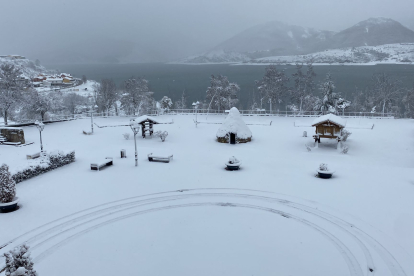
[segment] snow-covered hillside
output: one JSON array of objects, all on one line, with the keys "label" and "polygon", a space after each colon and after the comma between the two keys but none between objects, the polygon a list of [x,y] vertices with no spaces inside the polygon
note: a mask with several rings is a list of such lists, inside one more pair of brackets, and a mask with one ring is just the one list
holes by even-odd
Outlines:
[{"label": "snow-covered hillside", "polygon": [[403,63],[405,64],[414,62],[414,43],[407,43],[403,44],[389,44],[377,46],[366,46],[338,49],[328,50],[306,55],[292,56],[275,56],[251,60],[250,63],[255,63],[260,64],[267,63],[286,64],[303,63],[312,60],[316,64],[386,64],[396,64]]},{"label": "snow-covered hillside", "polygon": [[22,76],[31,79],[36,76],[40,73],[47,73],[51,72],[51,71],[40,65],[36,65],[35,62],[32,61],[28,59],[20,59],[4,58],[0,57],[0,65],[3,64],[12,64],[21,70],[22,74]]},{"label": "snow-covered hillside", "polygon": [[250,58],[244,54],[242,54],[235,52],[230,52],[223,50],[215,50],[217,51],[213,51],[197,56],[193,56],[185,58],[175,62],[174,63],[204,64],[223,63],[229,63],[246,62],[250,60]]}]

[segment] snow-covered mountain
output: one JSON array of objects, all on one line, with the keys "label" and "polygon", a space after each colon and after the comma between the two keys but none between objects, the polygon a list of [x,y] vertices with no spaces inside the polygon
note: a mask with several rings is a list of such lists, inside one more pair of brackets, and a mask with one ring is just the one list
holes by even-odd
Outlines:
[{"label": "snow-covered mountain", "polygon": [[249,63],[265,64],[269,63],[276,64],[286,64],[305,63],[308,61],[312,60],[314,64],[369,64],[367,63],[376,64],[387,64],[410,63],[414,62],[414,43],[403,43],[399,44],[389,44],[377,46],[369,46],[351,47],[339,49],[327,50],[306,55],[278,56],[267,57],[253,60]]},{"label": "snow-covered mountain", "polygon": [[405,27],[395,20],[384,18],[371,18],[361,22],[332,36],[325,46],[326,49],[333,49],[347,47],[370,46],[375,46],[387,44],[402,43],[414,43],[414,31],[411,30]]},{"label": "snow-covered mountain", "polygon": [[342,31],[338,32],[324,31],[290,25],[275,21],[255,26],[244,31],[216,46],[210,51],[206,53],[181,60],[178,62],[190,63],[245,62],[251,60],[268,57],[306,55],[319,52],[330,49],[338,49],[347,47],[374,46],[402,43],[414,43],[414,31],[405,27],[395,20],[384,18],[370,18]]}]

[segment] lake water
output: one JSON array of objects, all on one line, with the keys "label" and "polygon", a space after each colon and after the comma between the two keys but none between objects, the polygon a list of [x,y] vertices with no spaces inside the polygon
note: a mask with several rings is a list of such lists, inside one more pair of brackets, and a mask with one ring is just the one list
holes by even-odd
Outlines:
[{"label": "lake water", "polygon": [[[238,83],[241,89],[239,96],[241,104],[241,108],[246,108],[250,93],[256,89],[255,80],[261,79],[265,71],[265,66],[247,65],[182,65],[172,64],[152,63],[150,64],[58,64],[44,65],[50,69],[57,69],[62,72],[66,72],[80,78],[82,75],[86,75],[88,79],[100,80],[104,78],[112,78],[120,87],[126,79],[132,76],[142,76],[150,81],[151,90],[155,92],[154,96],[156,100],[160,100],[164,96],[168,96],[174,100],[179,99],[183,90],[187,91],[188,103],[198,100],[204,100],[206,90],[209,85],[209,79],[212,74],[216,75],[221,74],[227,76],[230,81]],[[391,65],[357,66],[323,65],[325,66],[314,66],[314,70],[317,75],[316,80],[321,82],[329,71],[332,75],[336,84],[336,91],[341,92],[345,95],[349,95],[354,91],[356,86],[360,88],[364,88],[370,85],[372,73],[385,72],[392,76],[397,76],[401,78],[405,86],[412,87],[414,80],[414,65]],[[284,66],[276,66],[280,69],[285,69],[289,78],[295,71],[295,65],[286,65]]]}]

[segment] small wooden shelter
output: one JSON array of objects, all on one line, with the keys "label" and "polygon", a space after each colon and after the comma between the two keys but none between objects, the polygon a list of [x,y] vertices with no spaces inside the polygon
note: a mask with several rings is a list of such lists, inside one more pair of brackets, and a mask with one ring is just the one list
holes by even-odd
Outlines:
[{"label": "small wooden shelter", "polygon": [[338,143],[341,139],[342,133],[342,129],[344,129],[346,125],[346,120],[340,117],[333,114],[328,114],[318,118],[313,121],[312,126],[316,127],[315,134],[313,137],[316,140],[314,141],[320,143],[320,138],[338,139]]},{"label": "small wooden shelter", "polygon": [[232,144],[241,143],[245,143],[250,142],[252,137],[252,133],[248,127],[242,119],[240,113],[237,108],[233,107],[230,110],[228,115],[223,123],[217,132],[216,136],[218,142],[223,143],[228,143]]},{"label": "small wooden shelter", "polygon": [[160,122],[154,118],[146,115],[143,115],[133,120],[137,123],[141,125],[142,135],[143,139],[144,138],[147,136],[152,136],[153,132],[153,125],[155,124],[159,124]]}]

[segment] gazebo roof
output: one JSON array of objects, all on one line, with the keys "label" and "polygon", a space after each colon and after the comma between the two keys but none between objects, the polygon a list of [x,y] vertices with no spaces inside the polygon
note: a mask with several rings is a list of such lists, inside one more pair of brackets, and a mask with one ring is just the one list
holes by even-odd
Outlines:
[{"label": "gazebo roof", "polygon": [[345,127],[346,125],[346,120],[345,120],[342,118],[333,114],[327,114],[315,119],[312,124],[312,126],[315,126],[323,123],[328,122],[332,123],[341,127]]},{"label": "gazebo roof", "polygon": [[149,121],[147,120],[154,122],[152,123],[157,124],[162,123],[157,120],[159,119],[156,119],[153,117],[145,115],[142,116],[138,117],[134,119],[135,122],[139,124],[141,124],[142,122]]},{"label": "gazebo roof", "polygon": [[237,108],[233,107],[234,108],[231,108],[228,115],[223,123],[217,132],[216,136],[219,137],[225,137],[228,133],[232,133],[236,134],[238,138],[245,139],[252,137],[252,133],[243,120]]}]

